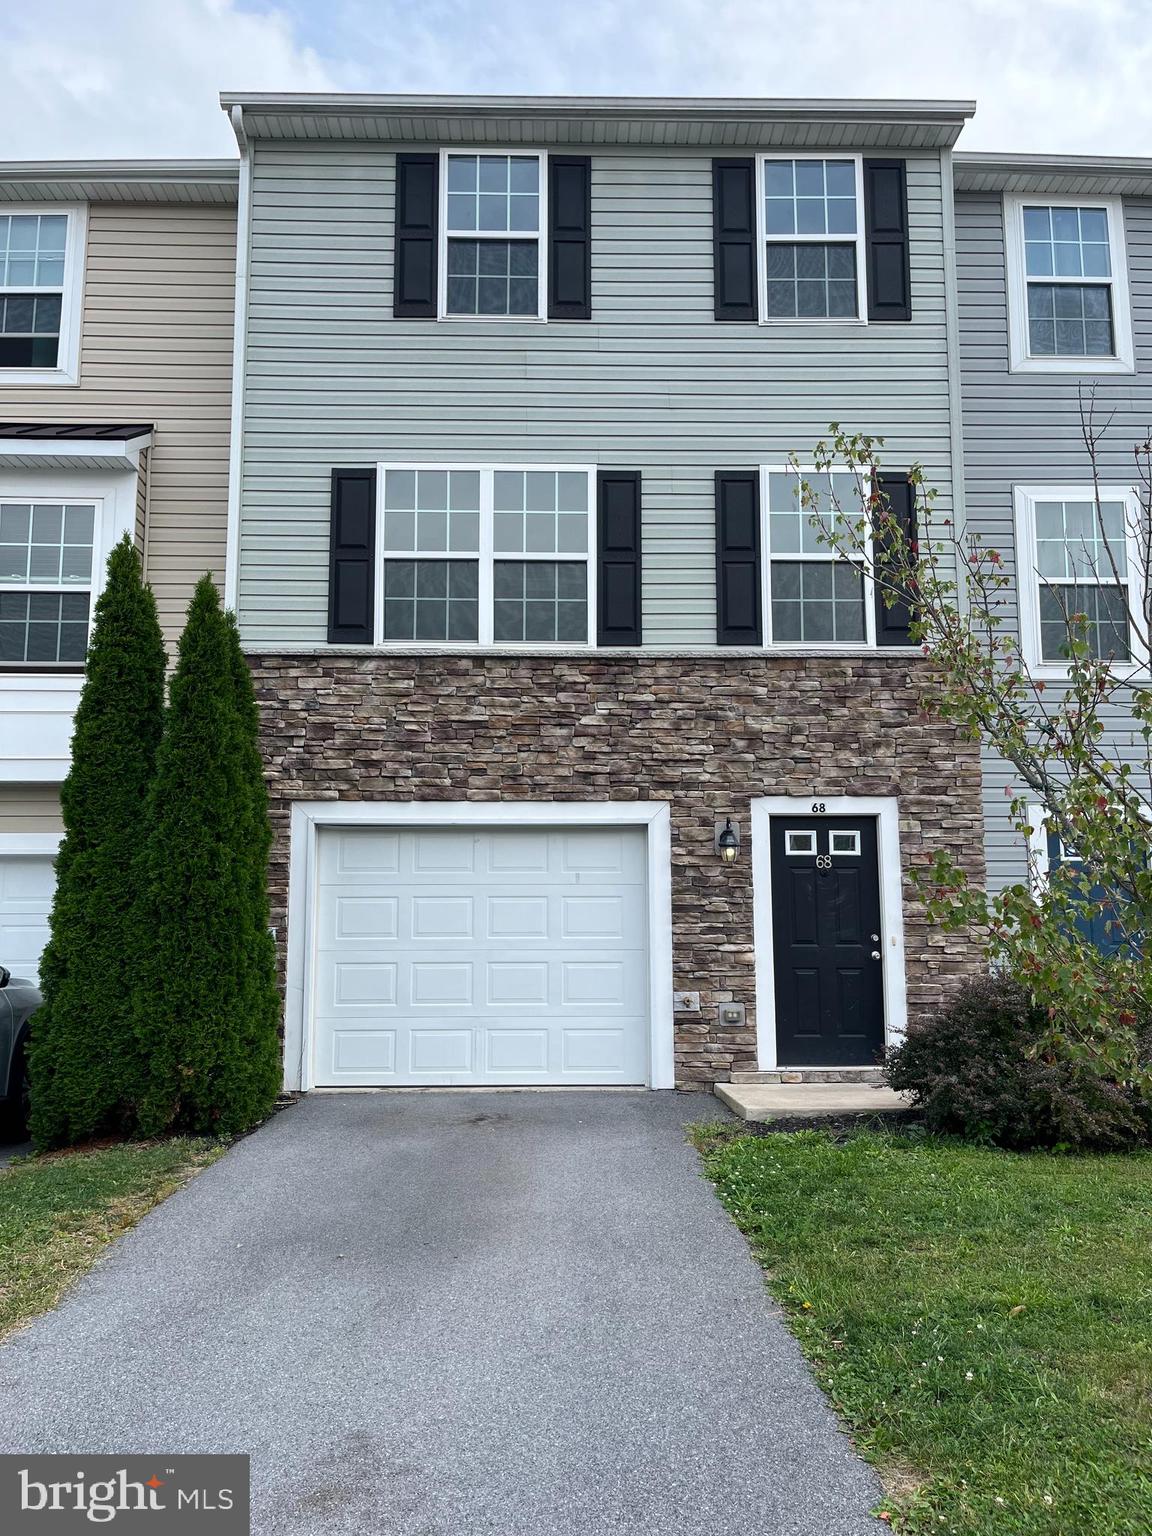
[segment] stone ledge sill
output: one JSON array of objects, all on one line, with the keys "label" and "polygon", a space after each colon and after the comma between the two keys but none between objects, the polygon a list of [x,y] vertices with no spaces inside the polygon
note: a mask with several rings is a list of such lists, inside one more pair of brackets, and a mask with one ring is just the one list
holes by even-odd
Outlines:
[{"label": "stone ledge sill", "polygon": [[883,1086],[883,1071],[880,1067],[836,1068],[818,1068],[788,1067],[768,1070],[734,1068],[730,1075],[731,1085],[804,1084],[865,1084]]},{"label": "stone ledge sill", "polygon": [[909,1110],[912,1104],[908,1097],[887,1087],[848,1083],[830,1084],[775,1084],[715,1083],[714,1094],[744,1120],[757,1122],[828,1117],[863,1116]]}]

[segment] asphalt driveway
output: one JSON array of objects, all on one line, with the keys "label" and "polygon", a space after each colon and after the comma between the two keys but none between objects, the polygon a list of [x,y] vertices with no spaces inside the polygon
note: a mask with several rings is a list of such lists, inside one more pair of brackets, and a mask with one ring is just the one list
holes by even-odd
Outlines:
[{"label": "asphalt driveway", "polygon": [[276,1118],[141,1222],[54,1312],[0,1347],[0,1451],[251,1452],[256,1532],[418,1536],[752,1536],[863,1536],[884,1529],[867,1514],[880,1492],[872,1472],[857,1460],[765,1294],[760,1273],[699,1172],[683,1123],[722,1112],[713,1099],[668,1093],[317,1094]]}]

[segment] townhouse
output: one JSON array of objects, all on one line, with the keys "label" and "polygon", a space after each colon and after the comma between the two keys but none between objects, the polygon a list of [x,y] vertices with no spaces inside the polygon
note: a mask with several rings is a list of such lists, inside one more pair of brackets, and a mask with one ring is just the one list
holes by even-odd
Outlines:
[{"label": "townhouse", "polygon": [[[1143,476],[1136,454],[1152,433],[1152,161],[1140,159],[957,154],[955,163],[957,258],[968,525],[1001,554],[1014,579],[1006,595],[1004,621],[1019,638],[1033,672],[1056,695],[1065,676],[1063,603],[1090,614],[1087,638],[1098,654],[1115,656],[1118,665],[1139,667],[1142,626],[1131,621],[1143,612],[1146,548],[1135,530],[1143,520],[1138,492]],[[1029,852],[1040,874],[1061,853],[1057,839],[1044,833],[1037,807],[1031,851],[1014,827],[1009,805],[1017,787],[1005,762],[985,753],[984,784],[988,878],[991,888],[1029,879]],[[1122,693],[1104,711],[1105,741],[1118,760],[1147,761]],[[1102,517],[1098,522],[1086,427],[1094,438]]]},{"label": "townhouse", "polygon": [[192,585],[206,569],[224,577],[238,174],[234,161],[0,164],[0,953],[11,970],[33,975],[44,939],[53,886],[53,857],[60,838],[59,786],[67,771],[72,720],[80,689],[89,628],[108,552],[125,531],[133,531],[169,642],[177,635]]},{"label": "townhouse", "polygon": [[[224,96],[241,148],[237,404],[233,419],[229,585],[260,696],[276,833],[271,882],[286,981],[285,1069],[288,1085],[707,1083],[745,1069],[862,1070],[979,957],[962,938],[929,931],[908,870],[941,845],[982,876],[980,777],[976,751],[920,707],[929,664],[909,640],[907,612],[878,604],[858,567],[817,542],[799,505],[790,455],[806,460],[832,420],[885,436],[892,504],[909,516],[908,466],[921,463],[949,506],[962,490],[951,149],[971,108],[959,103]],[[850,476],[836,487],[848,510],[859,491]]]},{"label": "townhouse", "polygon": [[[1099,642],[1123,650],[1140,552],[1108,583],[1080,561],[1093,495],[1080,412],[1094,398],[1106,515],[1133,514],[1134,449],[1148,435],[1152,169],[1141,161],[954,154],[968,103],[226,96],[240,161],[0,166],[0,766],[0,960],[32,970],[45,931],[71,722],[106,551],[132,528],[171,641],[197,575],[213,570],[236,610],[260,697],[274,823],[273,902],[285,980],[285,1081],[290,1087],[440,1084],[705,1084],[750,1071],[859,1073],[981,959],[973,944],[929,929],[909,873],[940,846],[994,886],[1028,876],[1028,851],[1009,820],[1010,771],[922,711],[932,667],[910,642],[908,610],[879,603],[856,562],[835,558],[799,506],[797,475],[832,422],[884,437],[885,494],[911,524],[910,465],[921,464],[946,515],[1001,550],[1017,578],[1010,616],[1051,687],[1061,680],[1052,584],[1091,606]],[[1135,749],[1122,708],[1109,725],[1117,753]],[[825,487],[850,512],[861,489],[846,476]]]}]

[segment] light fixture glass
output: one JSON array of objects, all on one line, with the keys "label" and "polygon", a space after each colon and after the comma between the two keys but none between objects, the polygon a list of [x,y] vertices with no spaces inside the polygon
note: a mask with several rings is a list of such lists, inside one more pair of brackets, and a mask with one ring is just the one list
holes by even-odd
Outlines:
[{"label": "light fixture glass", "polygon": [[739,849],[739,836],[732,824],[731,818],[727,817],[725,823],[725,827],[720,833],[717,840],[717,847],[722,860],[726,863],[731,863],[736,860]]}]

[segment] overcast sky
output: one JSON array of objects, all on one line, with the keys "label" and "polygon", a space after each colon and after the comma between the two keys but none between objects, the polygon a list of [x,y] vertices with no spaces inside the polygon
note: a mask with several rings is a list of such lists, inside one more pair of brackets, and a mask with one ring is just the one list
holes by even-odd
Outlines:
[{"label": "overcast sky", "polygon": [[976,98],[979,107],[960,147],[1017,151],[1152,155],[1152,0],[281,0],[103,0],[37,0],[0,11],[0,159],[228,155],[236,148],[216,100],[219,90],[315,90]]}]

